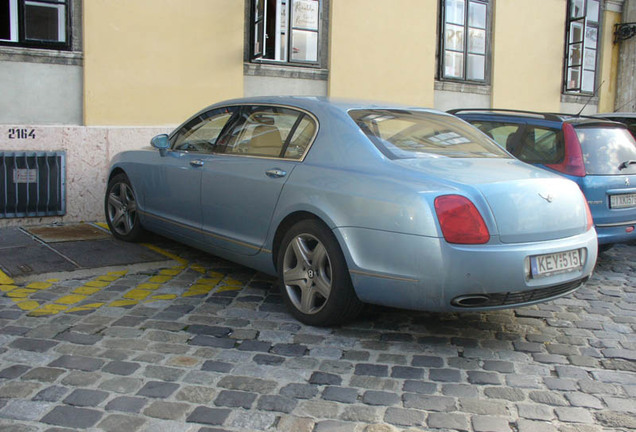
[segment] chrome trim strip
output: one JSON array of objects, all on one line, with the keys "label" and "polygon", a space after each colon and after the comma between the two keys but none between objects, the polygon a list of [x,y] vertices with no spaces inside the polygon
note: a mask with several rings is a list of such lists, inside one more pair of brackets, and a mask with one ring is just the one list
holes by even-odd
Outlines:
[{"label": "chrome trim strip", "polygon": [[636,225],[636,220],[633,221],[623,222],[608,224],[595,224],[596,227],[601,227],[599,228],[608,227],[616,227],[625,226]]},{"label": "chrome trim strip", "polygon": [[373,273],[355,270],[350,270],[350,273],[359,275],[372,277],[384,279],[400,281],[405,282],[409,282],[416,283],[420,281],[414,279],[404,278]]},{"label": "chrome trim strip", "polygon": [[[230,238],[196,228],[164,218],[141,210],[137,211],[147,217],[157,219],[167,223],[175,225],[189,230],[204,235],[233,243],[242,246],[259,251],[265,251],[260,247],[256,246]],[[270,253],[272,251],[267,251]]]}]

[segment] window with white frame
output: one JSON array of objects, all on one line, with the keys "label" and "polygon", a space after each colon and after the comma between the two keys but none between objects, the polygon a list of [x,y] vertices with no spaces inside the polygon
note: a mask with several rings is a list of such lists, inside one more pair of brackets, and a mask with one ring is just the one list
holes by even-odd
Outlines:
[{"label": "window with white frame", "polygon": [[597,62],[600,10],[599,0],[568,0],[568,7],[567,34],[566,40],[565,91],[570,92],[594,94],[595,86],[597,71]]},{"label": "window with white frame", "polygon": [[252,0],[252,18],[251,53],[250,58],[254,61],[269,61],[312,65],[319,63],[321,0]]},{"label": "window with white frame", "polygon": [[69,8],[67,0],[0,0],[0,44],[30,47],[62,49],[69,47]]},{"label": "window with white frame", "polygon": [[441,0],[440,41],[440,54],[439,58],[440,70],[440,78],[444,80],[452,80],[478,83],[485,83],[488,77],[489,61],[489,26],[490,4],[489,0]]}]

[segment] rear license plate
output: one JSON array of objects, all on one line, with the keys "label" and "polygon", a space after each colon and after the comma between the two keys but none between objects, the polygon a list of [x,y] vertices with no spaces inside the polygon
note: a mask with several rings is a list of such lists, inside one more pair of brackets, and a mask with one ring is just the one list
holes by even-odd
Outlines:
[{"label": "rear license plate", "polygon": [[636,194],[632,193],[633,194],[619,194],[610,196],[610,208],[614,209],[621,208],[625,208],[636,207]]},{"label": "rear license plate", "polygon": [[533,278],[548,276],[555,274],[578,270],[582,268],[581,255],[580,250],[571,250],[571,251],[535,256],[531,257],[531,268]]}]

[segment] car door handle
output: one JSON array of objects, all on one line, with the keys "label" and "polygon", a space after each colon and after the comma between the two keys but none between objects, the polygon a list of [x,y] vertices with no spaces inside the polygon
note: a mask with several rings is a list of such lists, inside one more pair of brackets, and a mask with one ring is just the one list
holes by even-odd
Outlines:
[{"label": "car door handle", "polygon": [[266,175],[273,178],[278,178],[286,176],[287,172],[283,170],[277,168],[275,169],[271,169],[266,171]]},{"label": "car door handle", "polygon": [[204,161],[202,160],[192,160],[191,162],[190,160],[190,165],[194,167],[200,167],[204,166]]}]

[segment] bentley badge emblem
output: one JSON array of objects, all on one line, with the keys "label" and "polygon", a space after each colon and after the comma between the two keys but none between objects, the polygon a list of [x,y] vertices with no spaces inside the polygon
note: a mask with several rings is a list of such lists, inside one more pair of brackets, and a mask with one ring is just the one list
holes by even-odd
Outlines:
[{"label": "bentley badge emblem", "polygon": [[551,203],[554,199],[554,197],[553,196],[549,194],[546,196],[545,196],[540,193],[538,195],[549,203]]}]

